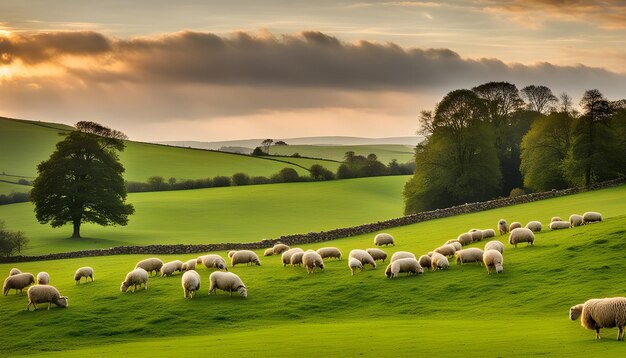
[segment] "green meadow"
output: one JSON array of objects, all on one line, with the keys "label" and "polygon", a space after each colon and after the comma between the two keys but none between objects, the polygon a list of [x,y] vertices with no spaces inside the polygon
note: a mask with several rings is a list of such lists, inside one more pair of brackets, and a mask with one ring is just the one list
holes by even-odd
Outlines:
[{"label": "green meadow", "polygon": [[293,155],[295,152],[302,156],[317,158],[321,158],[339,161],[343,161],[346,152],[353,151],[357,155],[366,156],[371,153],[377,154],[378,160],[387,165],[392,159],[396,159],[400,163],[412,162],[414,158],[413,147],[404,145],[388,145],[382,144],[380,145],[348,145],[344,146],[304,145],[271,146],[270,150],[270,154],[275,155]]}]

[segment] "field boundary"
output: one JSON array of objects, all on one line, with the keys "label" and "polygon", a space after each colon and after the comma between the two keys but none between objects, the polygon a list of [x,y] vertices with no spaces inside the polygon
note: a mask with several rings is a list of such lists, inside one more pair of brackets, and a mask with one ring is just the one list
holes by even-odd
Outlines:
[{"label": "field boundary", "polygon": [[619,186],[626,183],[626,178],[620,178],[595,184],[588,188],[571,188],[523,195],[512,198],[500,198],[482,202],[468,203],[443,209],[427,211],[387,220],[350,227],[310,233],[284,235],[274,239],[264,239],[258,242],[242,243],[192,244],[151,245],[145,246],[122,246],[105,249],[96,249],[57,253],[35,256],[0,257],[0,263],[7,263],[64,259],[129,254],[187,254],[214,251],[236,250],[247,249],[252,250],[272,247],[277,242],[293,245],[307,244],[366,234],[386,229],[442,218],[464,214],[477,212],[575,194],[582,192]]}]

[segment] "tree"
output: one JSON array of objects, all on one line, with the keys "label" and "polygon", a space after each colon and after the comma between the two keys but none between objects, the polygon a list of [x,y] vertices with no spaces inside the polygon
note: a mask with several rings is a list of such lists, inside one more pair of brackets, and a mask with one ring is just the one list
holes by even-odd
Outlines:
[{"label": "tree", "polygon": [[520,109],[524,103],[520,97],[519,92],[516,86],[507,82],[489,82],[476,87],[472,89],[478,96],[486,101],[487,110],[490,122],[497,126],[504,124],[507,124],[507,121],[512,113]]},{"label": "tree", "polygon": [[333,180],[335,177],[334,173],[322,166],[318,164],[315,164],[310,167],[310,173],[312,178],[316,180]]},{"label": "tree", "polygon": [[0,220],[0,256],[6,257],[21,253],[22,250],[26,247],[28,243],[28,239],[25,237],[24,233],[20,231],[14,232],[6,230],[4,221]]},{"label": "tree", "polygon": [[532,85],[522,88],[521,93],[522,97],[526,99],[527,103],[528,110],[536,112],[543,114],[551,110],[552,106],[557,102],[557,99],[552,92],[551,89],[545,86],[539,86]]},{"label": "tree", "polygon": [[261,142],[263,143],[261,143],[264,149],[264,152],[269,155],[270,154],[269,151],[270,146],[273,144],[273,140],[271,139],[266,139]]},{"label": "tree", "polygon": [[31,199],[35,206],[36,219],[42,224],[50,223],[52,227],[59,227],[71,222],[73,226],[72,238],[80,238],[80,227],[83,222],[90,222],[105,226],[110,225],[127,225],[128,216],[134,213],[133,205],[125,203],[127,193],[122,176],[124,169],[116,153],[124,149],[123,134],[92,122],[79,122],[76,126],[79,130],[70,132],[65,138],[56,145],[56,149],[49,159],[38,165],[38,176],[33,183]]},{"label": "tree", "polygon": [[279,146],[284,146],[288,145],[285,141],[279,140],[280,141],[276,141],[274,144],[274,145]]},{"label": "tree", "polygon": [[232,175],[231,180],[233,186],[237,186],[248,185],[252,182],[250,178],[247,174],[243,173],[236,173]]},{"label": "tree", "polygon": [[267,154],[260,148],[262,147],[255,147],[251,155],[256,156],[263,156]]},{"label": "tree", "polygon": [[295,182],[299,181],[299,176],[296,170],[292,168],[282,168],[278,173],[273,175],[271,179],[272,182],[278,183],[282,183]]}]

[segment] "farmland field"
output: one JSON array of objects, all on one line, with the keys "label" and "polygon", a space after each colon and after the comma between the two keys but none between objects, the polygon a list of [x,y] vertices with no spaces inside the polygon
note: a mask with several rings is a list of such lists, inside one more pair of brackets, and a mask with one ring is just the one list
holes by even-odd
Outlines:
[{"label": "farmland field", "polygon": [[404,145],[384,145],[380,145],[334,146],[312,145],[300,145],[272,146],[269,152],[273,155],[291,155],[295,153],[308,157],[330,159],[332,160],[343,161],[346,152],[350,151],[354,151],[356,155],[366,156],[371,153],[377,154],[378,160],[387,165],[392,159],[396,159],[400,163],[404,163],[412,161],[414,156],[412,147]]}]

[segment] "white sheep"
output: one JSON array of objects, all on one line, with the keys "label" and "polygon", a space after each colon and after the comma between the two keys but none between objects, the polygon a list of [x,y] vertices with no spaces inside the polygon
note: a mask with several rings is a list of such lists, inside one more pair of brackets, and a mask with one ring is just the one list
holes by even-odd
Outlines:
[{"label": "white sheep", "polygon": [[27,306],[27,310],[29,310],[31,305],[33,306],[35,311],[38,308],[36,304],[43,303],[48,303],[48,310],[50,310],[51,304],[55,304],[56,306],[65,308],[68,307],[68,296],[61,296],[59,292],[55,287],[47,285],[39,285],[30,287],[27,293],[29,301]]},{"label": "white sheep", "polygon": [[498,228],[500,235],[506,234],[509,231],[507,223],[505,219],[500,219],[498,222]]},{"label": "white sheep", "polygon": [[389,264],[385,270],[385,274],[387,278],[398,278],[399,273],[406,272],[407,276],[411,274],[415,274],[415,275],[423,273],[423,268],[415,258],[402,258],[404,259],[399,259]]},{"label": "white sheep", "polygon": [[514,229],[518,228],[522,228],[522,226],[520,222],[512,222],[509,227],[509,232],[510,232]]},{"label": "white sheep", "polygon": [[405,251],[396,251],[392,256],[390,260],[390,264],[391,263],[399,259],[406,258],[416,258],[415,254]]},{"label": "white sheep", "polygon": [[207,268],[216,268],[220,270],[223,270],[228,271],[227,267],[226,266],[226,261],[220,256],[216,254],[209,254],[211,255],[207,255],[203,256],[202,260],[202,264]]},{"label": "white sheep", "polygon": [[449,245],[450,245],[454,247],[455,249],[455,251],[461,250],[462,249],[462,245],[457,241],[454,241],[448,244]]},{"label": "white sheep", "polygon": [[500,252],[501,253],[505,252],[504,251],[504,244],[501,242],[496,240],[492,240],[487,243],[484,248],[484,251],[491,250],[495,250]]},{"label": "white sheep", "polygon": [[463,250],[458,251],[455,253],[456,257],[456,261],[457,265],[461,264],[474,262],[478,262],[482,264],[483,258],[483,254],[484,254],[483,250],[476,248],[468,248]]},{"label": "white sheep", "polygon": [[126,276],[120,287],[120,292],[126,292],[130,286],[133,286],[133,291],[131,292],[136,292],[138,285],[141,289],[141,285],[144,285],[144,289],[147,290],[147,286],[149,277],[148,273],[145,269],[141,268],[136,268],[129,272]]},{"label": "white sheep", "polygon": [[448,269],[449,267],[449,262],[447,258],[443,255],[439,253],[435,252],[434,252],[430,258],[431,258],[431,268],[433,271],[437,269],[442,269],[440,270]]},{"label": "white sheep", "polygon": [[554,217],[552,217],[550,221],[550,222],[561,221],[563,220],[559,217],[557,216]]},{"label": "white sheep", "polygon": [[296,253],[302,252],[303,254],[304,250],[300,248],[292,248],[282,252],[282,254],[281,259],[284,267],[285,267],[290,264],[292,255]]},{"label": "white sheep", "polygon": [[264,256],[272,256],[274,255],[274,251],[273,248],[269,248],[264,251]]},{"label": "white sheep", "polygon": [[570,228],[570,223],[565,221],[552,221],[549,226],[550,230],[554,230]]},{"label": "white sheep", "polygon": [[420,265],[420,266],[430,269],[431,267],[431,257],[427,255],[423,255],[419,257],[418,261]]},{"label": "white sheep", "polygon": [[93,268],[87,266],[85,267],[81,267],[75,271],[74,278],[75,281],[77,285],[80,284],[81,279],[84,277],[86,278],[86,283],[89,277],[93,283],[94,279],[94,272]]},{"label": "white sheep", "polygon": [[492,269],[495,269],[497,273],[503,272],[503,256],[499,251],[495,250],[486,250],[483,255],[483,263],[487,270],[489,275],[490,275]]},{"label": "white sheep", "polygon": [[290,264],[293,266],[301,266],[302,264],[302,258],[304,254],[304,252],[297,252],[292,255],[291,254]]},{"label": "white sheep", "polygon": [[472,235],[468,233],[461,233],[457,238],[458,242],[462,245],[464,246],[472,243],[473,242],[472,237]]},{"label": "white sheep", "polygon": [[472,229],[467,232],[471,235],[472,239],[472,243],[473,242],[481,241],[483,237],[482,236],[483,233],[482,230],[476,229]]},{"label": "white sheep", "polygon": [[150,274],[154,271],[155,275],[160,272],[161,267],[163,266],[163,262],[160,259],[156,258],[150,258],[140,261],[136,264],[135,268],[141,268],[145,270]]},{"label": "white sheep", "polygon": [[314,273],[317,266],[324,272],[324,265],[322,257],[318,253],[314,251],[308,251],[303,254],[302,260],[302,265],[306,268],[308,273]]},{"label": "white sheep", "polygon": [[573,214],[569,216],[570,227],[574,227],[581,226],[583,221],[583,217],[581,215]]},{"label": "white sheep", "polygon": [[170,262],[169,262],[162,265],[160,272],[161,277],[170,276],[172,276],[175,271],[183,272],[182,271],[183,262],[179,260],[175,260]]},{"label": "white sheep", "polygon": [[280,243],[278,243],[273,246],[273,254],[276,255],[281,254],[285,251],[289,250],[290,247],[287,245]]},{"label": "white sheep", "polygon": [[350,258],[348,262],[348,267],[349,267],[351,271],[351,275],[354,276],[354,274],[357,269],[361,271],[362,272],[364,271],[364,267],[362,263],[358,259],[354,258]]},{"label": "white sheep", "polygon": [[[18,268],[12,268],[9,273],[9,276],[12,276],[17,274],[22,273]],[[582,220],[582,217],[581,218]]]},{"label": "white sheep", "polygon": [[216,271],[211,274],[209,279],[210,281],[210,285],[208,293],[210,295],[212,291],[217,295],[216,289],[224,291],[229,291],[231,298],[233,291],[239,292],[241,297],[246,298],[247,296],[247,288],[242,281],[239,276],[233,273],[229,272],[222,272]]},{"label": "white sheep", "polygon": [[236,252],[235,252],[231,259],[231,266],[233,267],[238,264],[250,264],[252,263],[258,266],[261,266],[261,262],[257,254],[250,250],[241,250]]},{"label": "white sheep", "polygon": [[41,285],[49,285],[50,281],[50,277],[48,273],[46,272],[39,272],[37,275],[36,279],[38,284]]},{"label": "white sheep", "polygon": [[542,229],[542,224],[538,221],[531,221],[527,223],[526,228],[529,229],[534,232],[540,232]]},{"label": "white sheep", "polygon": [[433,251],[441,254],[445,256],[451,257],[455,255],[456,249],[453,245],[447,244],[449,245],[444,245],[435,249]]},{"label": "white sheep", "polygon": [[602,214],[601,214],[597,212],[586,212],[581,216],[583,217],[582,224],[583,225],[584,225],[596,222],[601,222],[603,218],[602,219]]},{"label": "white sheep", "polygon": [[334,247],[324,247],[316,250],[316,252],[323,258],[321,259],[330,258],[336,258],[339,260],[341,260],[342,253],[341,252],[338,248]]},{"label": "white sheep", "polygon": [[227,256],[230,258],[234,257],[232,256],[238,251],[236,250],[232,250],[228,252]]},{"label": "white sheep", "polygon": [[582,304],[576,305],[570,308],[570,319],[575,320],[581,317],[581,325],[588,329],[596,331],[596,339],[600,339],[600,329],[618,327],[618,332],[617,341],[624,341],[624,328],[626,325],[626,297],[611,297],[613,298],[591,299]]},{"label": "white sheep", "polygon": [[357,249],[353,249],[349,254],[349,258],[355,258],[359,260],[363,265],[370,264],[374,270],[376,268],[376,264],[374,260],[371,255],[364,250]]},{"label": "white sheep", "polygon": [[393,236],[389,234],[383,233],[381,233],[376,235],[374,239],[374,243],[376,246],[380,246],[385,245],[385,246],[392,245],[396,246],[395,245]]},{"label": "white sheep", "polygon": [[15,289],[17,294],[18,289],[21,294],[23,289],[35,283],[35,277],[30,273],[22,273],[7,277],[4,282],[3,289],[3,293],[6,297],[11,289]]},{"label": "white sheep", "polygon": [[491,237],[495,237],[495,231],[492,229],[487,229],[482,231],[482,239],[491,238]]},{"label": "white sheep", "polygon": [[535,237],[533,232],[529,229],[525,228],[516,228],[511,231],[509,237],[509,244],[514,245],[514,247],[517,247],[517,244],[523,242],[527,242],[529,246],[534,244]]},{"label": "white sheep", "polygon": [[192,269],[185,272],[182,276],[181,281],[184,294],[184,298],[193,298],[193,295],[200,289],[200,285],[201,279],[199,273]]},{"label": "white sheep", "polygon": [[195,269],[197,263],[197,259],[191,259],[182,264],[182,271],[196,270]]},{"label": "white sheep", "polygon": [[384,263],[387,257],[387,253],[384,251],[380,249],[376,248],[369,248],[365,251],[375,260],[373,261],[382,260]]}]

